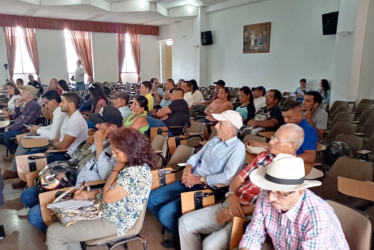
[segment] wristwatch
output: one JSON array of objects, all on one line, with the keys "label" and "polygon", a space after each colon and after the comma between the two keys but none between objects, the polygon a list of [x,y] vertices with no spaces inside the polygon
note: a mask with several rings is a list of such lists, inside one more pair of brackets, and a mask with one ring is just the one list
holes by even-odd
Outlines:
[{"label": "wristwatch", "polygon": [[231,194],[235,194],[235,192],[228,192],[225,194],[225,198],[228,198]]},{"label": "wristwatch", "polygon": [[200,177],[200,180],[202,184],[206,184],[206,177]]}]

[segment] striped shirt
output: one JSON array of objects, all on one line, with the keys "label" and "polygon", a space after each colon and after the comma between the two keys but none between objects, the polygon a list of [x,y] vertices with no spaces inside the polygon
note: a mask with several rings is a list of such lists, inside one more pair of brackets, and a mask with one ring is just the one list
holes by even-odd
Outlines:
[{"label": "striped shirt", "polygon": [[250,173],[254,170],[260,167],[265,167],[269,165],[271,163],[275,156],[271,154],[266,151],[262,152],[254,159],[242,170],[238,174],[244,179],[244,183],[240,186],[236,193],[236,194],[244,204],[248,203],[252,204],[256,202],[256,199],[261,189],[252,183],[249,178]]},{"label": "striped shirt", "polygon": [[291,249],[324,249],[328,250],[335,249],[350,249],[346,240],[339,221],[333,209],[323,200],[312,192],[306,189],[303,195],[294,207],[284,213],[272,207],[268,200],[265,191],[261,192],[257,201],[255,210],[251,222],[242,238],[239,248],[257,249],[261,249],[261,245],[265,240],[268,234],[271,238],[275,249],[280,249],[284,250]]}]

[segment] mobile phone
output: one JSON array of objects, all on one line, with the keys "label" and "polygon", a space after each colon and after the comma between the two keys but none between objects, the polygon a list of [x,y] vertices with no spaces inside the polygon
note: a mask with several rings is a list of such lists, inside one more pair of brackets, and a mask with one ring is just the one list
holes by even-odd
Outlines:
[{"label": "mobile phone", "polygon": [[5,237],[5,233],[4,226],[2,225],[0,225],[0,239],[6,238]]},{"label": "mobile phone", "polygon": [[27,129],[29,126],[30,125],[23,124],[23,127],[24,125]]}]

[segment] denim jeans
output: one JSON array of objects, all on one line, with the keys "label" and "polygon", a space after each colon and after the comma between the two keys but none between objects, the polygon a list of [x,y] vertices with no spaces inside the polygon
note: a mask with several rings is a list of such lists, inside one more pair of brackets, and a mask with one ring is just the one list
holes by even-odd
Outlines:
[{"label": "denim jeans", "polygon": [[152,191],[151,191],[148,202],[148,208],[153,214],[161,223],[165,228],[174,234],[177,238],[179,234],[178,229],[178,219],[182,214],[180,193],[201,189],[201,185],[195,185],[190,189],[180,182],[182,181],[178,181]]},{"label": "denim jeans", "polygon": [[23,132],[22,129],[18,129],[14,130],[9,130],[3,134],[3,139],[6,145],[12,154],[15,150],[15,140],[11,141],[10,138],[15,137]]},{"label": "denim jeans", "polygon": [[[149,128],[156,127],[167,127],[167,126],[163,121],[163,120],[158,119],[151,117],[147,115],[146,118],[149,124]],[[171,131],[169,129],[168,135],[169,137],[173,137],[173,135]]]},{"label": "denim jeans", "polygon": [[20,198],[24,205],[30,209],[28,216],[28,219],[31,224],[44,233],[46,233],[47,229],[47,225],[44,222],[42,218],[39,202],[39,193],[36,187],[32,187],[25,189],[22,193]]},{"label": "denim jeans", "polygon": [[84,82],[77,82],[75,85],[75,92],[77,92],[81,90],[83,90],[84,91],[86,86],[85,86]]},{"label": "denim jeans", "polygon": [[2,206],[4,201],[4,197],[3,193],[4,185],[3,179],[1,173],[0,174],[0,206]]}]

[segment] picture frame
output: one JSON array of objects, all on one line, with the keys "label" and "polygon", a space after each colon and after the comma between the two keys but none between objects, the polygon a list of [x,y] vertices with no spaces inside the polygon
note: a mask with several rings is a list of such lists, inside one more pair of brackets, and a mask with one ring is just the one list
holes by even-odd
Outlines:
[{"label": "picture frame", "polygon": [[266,23],[261,23],[246,25],[243,26],[243,53],[269,53],[270,49],[271,26],[271,22],[264,22]]}]

